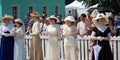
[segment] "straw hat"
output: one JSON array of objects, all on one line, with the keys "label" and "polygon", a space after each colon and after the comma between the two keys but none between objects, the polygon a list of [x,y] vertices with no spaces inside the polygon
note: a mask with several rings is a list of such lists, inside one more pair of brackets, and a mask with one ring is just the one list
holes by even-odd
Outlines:
[{"label": "straw hat", "polygon": [[15,19],[16,24],[17,23],[19,23],[23,24],[22,20],[20,19]]},{"label": "straw hat", "polygon": [[56,17],[54,16],[56,15],[51,15],[49,18],[49,20],[56,19],[54,20],[58,21],[60,20]]},{"label": "straw hat", "polygon": [[4,19],[9,19],[9,20],[13,19],[13,17],[9,15],[5,14],[4,17],[1,18],[2,21],[6,20]]},{"label": "straw hat", "polygon": [[39,17],[40,16],[38,12],[34,11],[29,15],[34,16],[38,16]]},{"label": "straw hat", "polygon": [[64,19],[65,23],[67,21],[75,22],[75,20],[73,16],[68,16]]},{"label": "straw hat", "polygon": [[98,21],[96,20],[103,18],[105,19],[105,23],[103,24],[108,24],[109,22],[108,18],[103,14],[101,13],[102,14],[97,14],[96,18],[92,18],[94,19],[92,20],[95,25],[99,25]]}]

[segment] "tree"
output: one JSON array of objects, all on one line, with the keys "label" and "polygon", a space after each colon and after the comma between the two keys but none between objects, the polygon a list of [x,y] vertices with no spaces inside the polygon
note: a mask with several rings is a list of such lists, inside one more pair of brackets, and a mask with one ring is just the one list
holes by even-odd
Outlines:
[{"label": "tree", "polygon": [[86,3],[86,7],[92,6],[93,5],[98,4],[99,6],[108,7],[112,10],[113,14],[118,15],[116,14],[120,14],[120,0],[80,0],[78,1],[83,1],[84,3],[85,5]]}]

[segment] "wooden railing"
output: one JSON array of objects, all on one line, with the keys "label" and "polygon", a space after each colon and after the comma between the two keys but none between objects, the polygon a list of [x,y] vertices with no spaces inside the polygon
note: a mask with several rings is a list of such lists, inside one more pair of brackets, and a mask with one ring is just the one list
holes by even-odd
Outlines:
[{"label": "wooden railing", "polygon": [[[79,36],[77,37],[79,50],[78,57],[79,55],[78,59],[81,60],[91,60],[91,57],[90,59],[91,55],[89,51],[90,40],[90,36],[81,36],[83,37]],[[120,54],[120,37],[114,37],[116,36],[110,38],[110,44],[111,48],[114,58],[114,60],[120,60],[120,56],[119,58]],[[26,59],[30,59],[30,50],[31,36],[30,35],[26,35],[25,38],[25,43],[26,55]],[[44,58],[46,58],[46,47],[47,49],[46,43],[48,39],[47,36],[42,36],[44,35],[41,36],[43,49]],[[64,51],[64,42],[62,38],[61,42],[60,55],[60,59],[63,60],[64,60],[65,56]]]}]

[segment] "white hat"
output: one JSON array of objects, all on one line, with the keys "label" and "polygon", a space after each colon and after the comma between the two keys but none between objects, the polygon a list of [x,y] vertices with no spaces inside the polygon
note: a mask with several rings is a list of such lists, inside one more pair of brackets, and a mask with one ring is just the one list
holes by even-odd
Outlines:
[{"label": "white hat", "polygon": [[108,18],[103,14],[102,13],[100,14],[96,14],[98,15],[94,18],[92,19],[94,20],[92,20],[95,25],[99,25],[98,21],[96,20],[103,18],[105,19],[105,23],[103,24],[108,24],[109,22]]},{"label": "white hat", "polygon": [[46,20],[50,20],[49,16],[48,18],[47,16]]},{"label": "white hat", "polygon": [[15,23],[16,22],[23,24],[22,20],[20,19],[15,19]]},{"label": "white hat", "polygon": [[56,15],[51,15],[49,18],[49,20],[54,19],[57,21],[58,21],[60,20],[56,17],[54,16]]},{"label": "white hat", "polygon": [[13,19],[13,17],[9,15],[5,14],[4,17],[1,18],[2,21],[7,18],[9,19]]},{"label": "white hat", "polygon": [[75,20],[73,16],[68,16],[64,19],[65,23],[67,21],[75,22]]}]

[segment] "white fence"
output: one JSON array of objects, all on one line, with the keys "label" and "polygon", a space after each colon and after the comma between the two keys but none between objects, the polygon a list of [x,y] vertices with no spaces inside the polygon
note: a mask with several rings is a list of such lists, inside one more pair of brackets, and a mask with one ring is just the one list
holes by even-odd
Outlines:
[{"label": "white fence", "polygon": [[[79,53],[78,57],[79,55],[79,60],[91,60],[90,57],[91,56],[89,51],[90,37],[91,36],[86,36],[80,37],[81,36],[77,37],[79,49]],[[114,60],[120,60],[120,57],[117,56],[120,56],[120,37],[111,37],[110,42],[112,53],[113,51]],[[26,58],[29,59],[29,54],[30,56],[29,52],[30,54],[29,50],[30,52],[30,43],[31,37],[28,35],[26,35],[25,37],[26,41],[25,39],[26,43],[25,41],[26,46],[25,44],[26,48]],[[46,47],[47,49],[46,43],[48,39],[47,40],[47,36],[41,36],[41,38],[43,41],[42,40],[43,44],[43,49],[44,57],[46,57]],[[65,41],[61,40],[61,44],[60,53],[60,59],[63,60],[64,60],[65,56],[63,55],[65,55],[64,52],[64,42]]]}]

